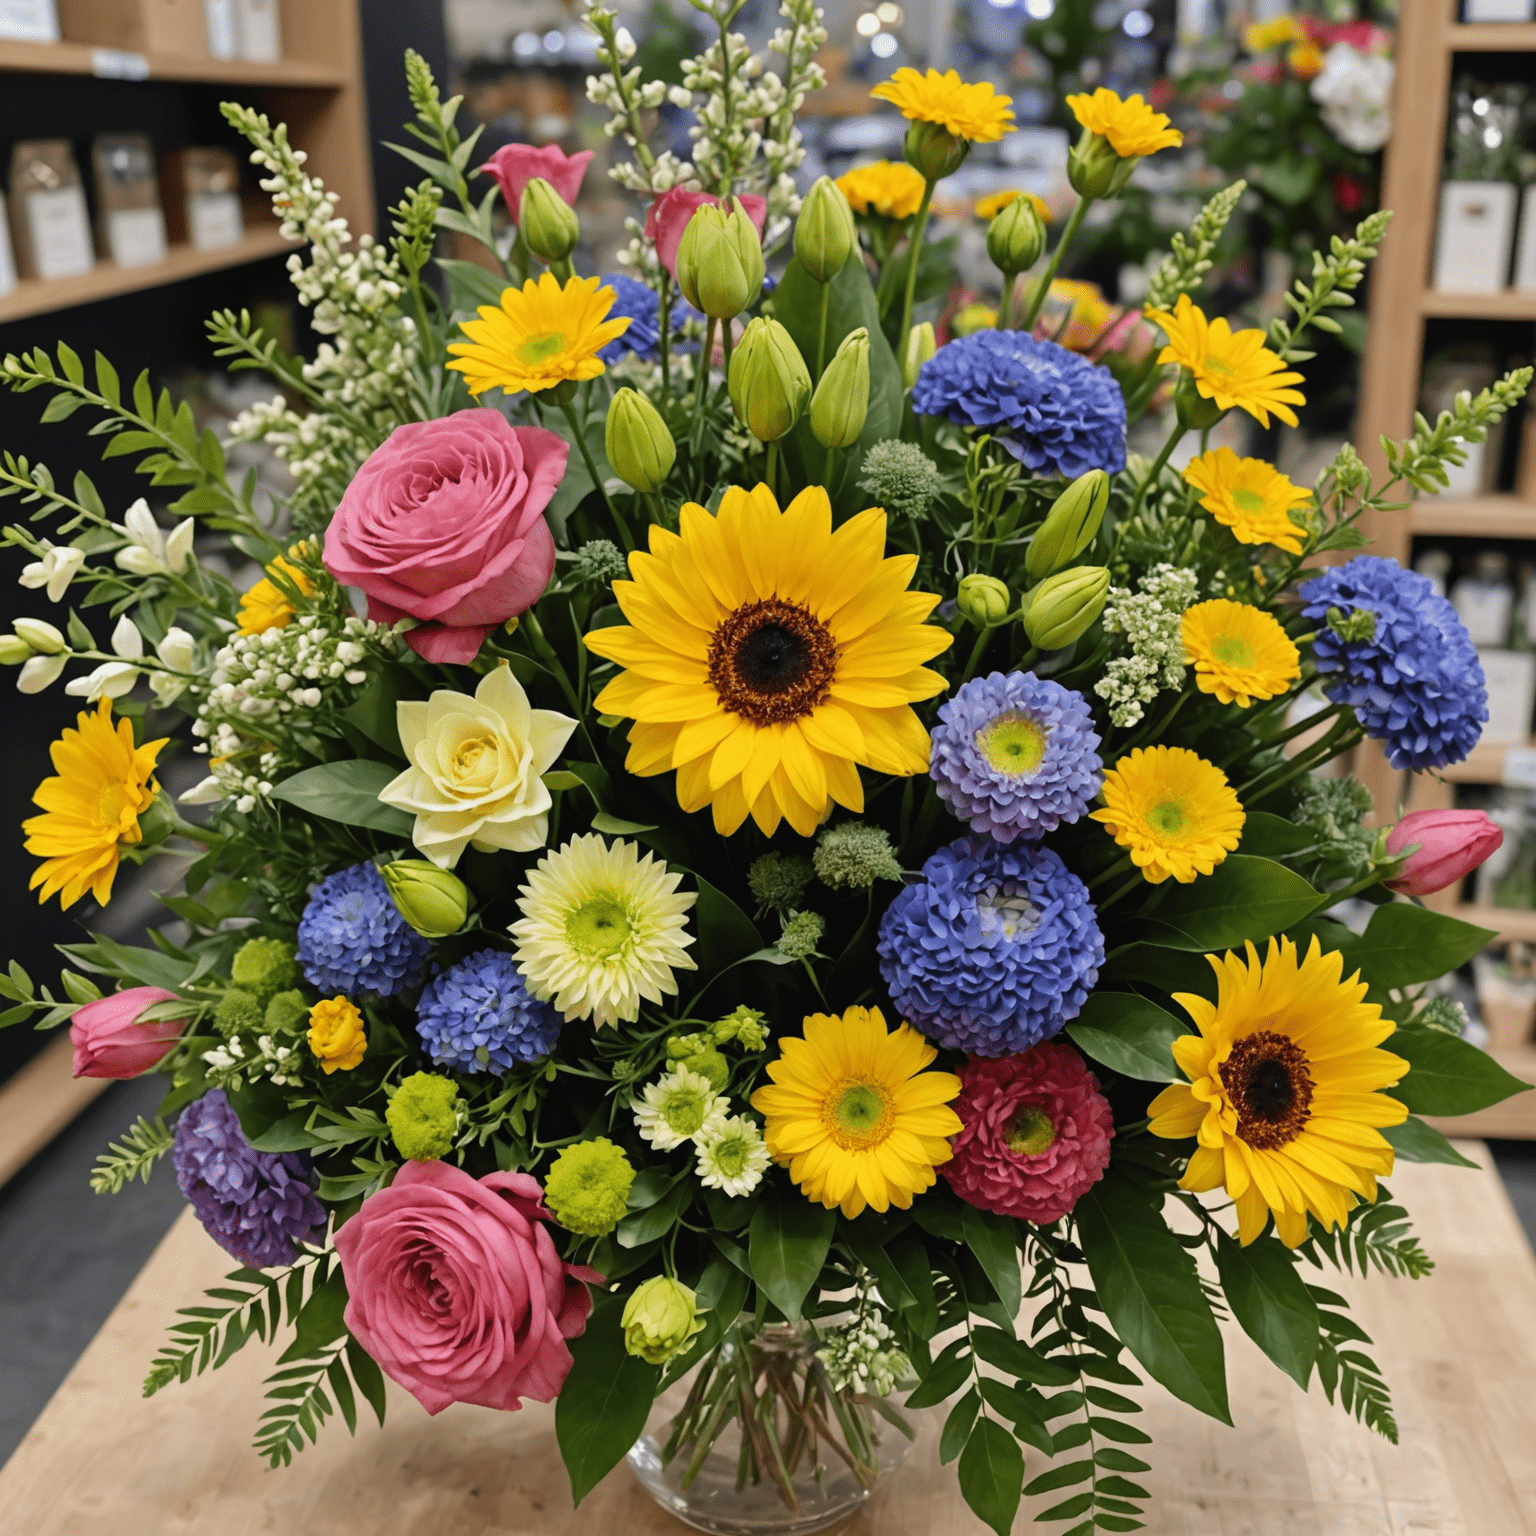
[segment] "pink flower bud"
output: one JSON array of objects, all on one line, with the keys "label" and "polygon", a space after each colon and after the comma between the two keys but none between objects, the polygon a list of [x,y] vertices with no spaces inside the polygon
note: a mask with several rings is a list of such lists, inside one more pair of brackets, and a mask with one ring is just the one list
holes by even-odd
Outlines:
[{"label": "pink flower bud", "polygon": [[1502,845],[1504,833],[1483,811],[1445,809],[1414,812],[1404,816],[1388,836],[1386,846],[1393,854],[1417,844],[1419,849],[1408,857],[1398,877],[1385,882],[1388,889],[1410,896],[1422,896],[1445,889],[1481,865]]},{"label": "pink flower bud", "polygon": [[[684,232],[697,209],[705,204],[719,206],[721,199],[711,194],[692,192],[673,187],[654,201],[648,210],[644,230],[645,236],[655,242],[659,260],[669,274],[675,275],[679,248]],[[735,199],[761,238],[766,220],[766,198],[748,193]]]},{"label": "pink flower bud", "polygon": [[548,182],[567,205],[575,206],[585,172],[594,152],[585,150],[569,156],[553,144],[537,148],[526,144],[510,144],[496,151],[478,170],[492,175],[501,187],[505,204],[514,219],[519,219],[523,193],[529,181],[539,178]]},{"label": "pink flower bud", "polygon": [[175,1046],[187,1021],[181,1019],[138,1023],[138,1016],[155,1004],[176,1001],[175,994],[155,987],[134,987],[82,1005],[73,1015],[69,1032],[73,1046],[73,1077],[123,1079],[136,1076],[156,1066]]}]

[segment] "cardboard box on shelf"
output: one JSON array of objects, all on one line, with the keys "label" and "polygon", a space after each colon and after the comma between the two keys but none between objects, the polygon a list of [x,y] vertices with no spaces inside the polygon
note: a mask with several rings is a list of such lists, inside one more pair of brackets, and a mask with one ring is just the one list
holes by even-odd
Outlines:
[{"label": "cardboard box on shelf", "polygon": [[13,146],[10,173],[9,212],[18,273],[22,277],[48,279],[79,275],[92,270],[95,258],[84,192],[69,141],[63,139],[22,141]]},{"label": "cardboard box on shelf", "polygon": [[98,247],[102,254],[123,267],[153,265],[165,259],[167,248],[165,220],[161,206],[155,154],[148,136],[140,134],[114,134],[97,137],[92,150],[97,209]]},{"label": "cardboard box on shelf", "polygon": [[68,40],[139,53],[161,53],[184,57],[207,57],[208,51],[203,0],[58,0],[62,36]]},{"label": "cardboard box on shelf", "polygon": [[1452,181],[1442,184],[1434,268],[1434,287],[1445,291],[1486,293],[1503,290],[1508,278],[1518,190],[1512,183],[1491,181]]},{"label": "cardboard box on shelf", "polygon": [[233,154],[223,148],[186,148],[160,157],[159,168],[162,197],[168,231],[172,241],[189,243],[197,250],[207,250],[238,244],[243,236],[243,215],[239,190],[238,167]]}]

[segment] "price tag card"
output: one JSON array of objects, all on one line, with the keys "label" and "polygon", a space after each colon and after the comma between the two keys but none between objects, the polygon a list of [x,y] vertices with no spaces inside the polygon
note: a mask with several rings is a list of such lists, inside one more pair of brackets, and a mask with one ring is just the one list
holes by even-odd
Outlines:
[{"label": "price tag card", "polygon": [[112,210],[106,214],[107,241],[113,261],[124,267],[138,267],[159,263],[166,258],[166,236],[164,218],[159,207]]},{"label": "price tag card", "polygon": [[99,78],[142,80],[149,78],[150,70],[148,59],[144,55],[124,50],[105,48],[94,48],[92,52],[92,74]]},{"label": "price tag card", "polygon": [[79,275],[91,271],[95,261],[84,194],[79,186],[27,193],[24,197],[30,237],[38,277],[52,279]]},{"label": "price tag card", "polygon": [[1505,751],[1501,779],[1502,786],[1523,789],[1536,789],[1536,747],[1510,747]]},{"label": "price tag card", "polygon": [[196,250],[207,250],[238,244],[243,236],[243,220],[239,195],[233,192],[218,193],[196,193],[189,198],[188,207],[191,243]]}]

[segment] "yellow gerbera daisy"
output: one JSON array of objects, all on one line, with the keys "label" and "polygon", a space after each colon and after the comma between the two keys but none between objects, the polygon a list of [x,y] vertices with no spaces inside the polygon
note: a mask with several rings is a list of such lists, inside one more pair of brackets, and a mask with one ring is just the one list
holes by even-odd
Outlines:
[{"label": "yellow gerbera daisy", "polygon": [[843,191],[854,211],[860,214],[872,214],[895,220],[907,219],[917,212],[925,191],[925,180],[916,169],[906,163],[882,160],[871,164],[856,166],[837,179],[836,185]]},{"label": "yellow gerbera daisy", "polygon": [[461,329],[470,340],[447,347],[456,358],[447,368],[464,373],[472,396],[497,386],[507,392],[547,390],[565,382],[592,379],[606,371],[598,351],[626,331],[632,320],[627,316],[605,319],[616,297],[614,289],[601,285],[601,278],[572,277],[562,286],[549,271],[519,288],[510,285],[502,291],[500,306],[480,306],[478,320],[462,322]]},{"label": "yellow gerbera daisy", "polygon": [[1173,312],[1148,310],[1145,317],[1164,331],[1169,341],[1158,356],[1159,363],[1175,362],[1192,373],[1199,395],[1214,401],[1220,409],[1242,408],[1267,428],[1270,413],[1294,428],[1298,421],[1291,406],[1305,404],[1303,394],[1286,386],[1302,382],[1302,374],[1287,371],[1284,361],[1264,346],[1265,332],[1256,328],[1233,333],[1226,319],[1211,320],[1182,293]]},{"label": "yellow gerbera daisy", "polygon": [[1224,772],[1189,749],[1158,746],[1132,751],[1105,774],[1102,789],[1104,808],[1091,813],[1091,818],[1104,824],[1150,883],[1160,883],[1171,876],[1181,883],[1190,884],[1198,874],[1208,874],[1238,845],[1245,820],[1243,809]]},{"label": "yellow gerbera daisy", "polygon": [[906,590],[918,562],[911,554],[885,558],[886,513],[876,508],[859,513],[833,532],[828,493],[808,487],[782,513],[766,485],[753,489],[728,488],[716,516],[693,502],[682,507],[679,535],[651,524],[649,552],[630,555],[631,580],[614,582],[614,594],[630,624],[588,634],[587,647],[625,668],[594,700],[599,712],[632,718],[626,768],[643,777],[676,769],[678,803],[689,813],[711,804],[716,830],[729,836],[751,815],[767,836],[785,819],[803,836],[810,836],[837,802],[857,813],[864,805],[857,765],[903,777],[927,772],[929,736],[910,705],[943,691],[945,679],[923,665],[952,644],[948,631],[924,623],[940,598]]},{"label": "yellow gerbera daisy", "polygon": [[1288,478],[1262,459],[1241,458],[1229,447],[1219,447],[1191,460],[1184,472],[1185,481],[1202,492],[1201,503],[1219,523],[1231,529],[1235,537],[1244,544],[1271,544],[1291,554],[1303,552],[1302,531],[1289,515],[1292,509],[1307,505],[1312,499],[1312,493],[1292,483]]},{"label": "yellow gerbera daisy", "polygon": [[1192,606],[1182,615],[1181,634],[1187,662],[1194,667],[1198,689],[1214,695],[1224,704],[1237,703],[1245,709],[1256,699],[1269,699],[1286,690],[1300,675],[1299,651],[1274,617],[1255,607],[1219,598]]},{"label": "yellow gerbera daisy", "polygon": [[1183,143],[1181,131],[1171,128],[1168,116],[1157,112],[1138,93],[1124,100],[1112,90],[1100,86],[1092,95],[1080,94],[1067,96],[1066,101],[1082,128],[1107,140],[1116,154],[1123,159],[1146,157],[1162,149],[1179,146]]},{"label": "yellow gerbera daisy", "polygon": [[138,844],[142,836],[137,817],[151,806],[158,790],[153,777],[157,757],[168,737],[134,747],[132,725],[126,718],[113,724],[110,699],[102,698],[96,712],[81,712],[75,729],[65,728],[49,752],[58,776],[43,780],[32,798],[45,814],[23,821],[27,851],[45,858],[28,883],[31,890],[41,885],[40,903],[58,892],[63,909],[72,906],[88,889],[102,906],[109,902],[121,844]]},{"label": "yellow gerbera daisy", "polygon": [[975,201],[974,212],[979,219],[990,222],[1002,210],[1020,197],[1026,198],[1032,204],[1043,222],[1050,222],[1051,216],[1049,206],[1043,199],[1031,193],[1006,188]]},{"label": "yellow gerbera daisy", "polygon": [[1000,95],[989,82],[965,83],[953,68],[942,74],[931,68],[924,74],[905,66],[871,90],[872,97],[893,103],[907,120],[938,124],[956,137],[975,143],[995,142],[1015,127],[1010,97]]},{"label": "yellow gerbera daisy", "polygon": [[1168,1086],[1149,1105],[1151,1133],[1171,1140],[1197,1136],[1198,1148],[1190,1159],[1180,1187],[1197,1193],[1223,1187],[1236,1201],[1240,1240],[1245,1246],[1261,1235],[1272,1211],[1280,1240],[1294,1248],[1308,1238],[1308,1212],[1325,1228],[1341,1226],[1359,1199],[1376,1200],[1376,1180],[1393,1172],[1394,1151],[1379,1130],[1405,1121],[1407,1106],[1379,1091],[1403,1079],[1410,1063],[1378,1048],[1396,1026],[1364,999],[1368,989],[1357,973],[1345,982],[1340,952],[1323,953],[1315,935],[1303,961],[1290,938],[1272,939],[1262,965],[1253,942],[1246,944],[1247,960],[1233,953],[1207,956],[1216,973],[1219,994],[1214,1004],[1196,995],[1174,994],[1200,1031],[1174,1041],[1172,1055],[1191,1083]]},{"label": "yellow gerbera daisy", "polygon": [[882,1213],[892,1206],[909,1209],[913,1196],[936,1183],[936,1168],[952,1156],[948,1138],[962,1130],[961,1118],[947,1105],[960,1094],[961,1080],[951,1073],[923,1071],[936,1058],[937,1050],[905,1022],[889,1033],[880,1010],[851,1007],[842,1016],[817,1014],[804,1018],[804,1038],[783,1038],[780,1057],[766,1067],[774,1085],[758,1088],[750,1103],[766,1117],[765,1141],[775,1161],[785,1165],[807,1198],[855,1219],[868,1206]]},{"label": "yellow gerbera daisy", "polygon": [[[287,558],[280,556],[265,568],[267,575],[256,583],[242,596],[237,617],[239,634],[251,635],[286,626],[294,616],[295,610],[286,592],[270,578],[275,570],[306,597],[313,597],[315,589],[308,575]],[[287,552],[296,558],[301,552],[301,546],[295,545]]]}]

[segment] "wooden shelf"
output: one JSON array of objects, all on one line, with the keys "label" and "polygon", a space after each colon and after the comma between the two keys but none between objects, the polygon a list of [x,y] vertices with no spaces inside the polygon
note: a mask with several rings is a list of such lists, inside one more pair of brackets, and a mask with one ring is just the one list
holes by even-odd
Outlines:
[{"label": "wooden shelf", "polygon": [[143,60],[148,72],[144,78],[224,84],[242,84],[287,87],[336,88],[348,83],[345,70],[301,59],[287,59],[271,64],[157,53],[129,55],[117,50],[76,42],[42,43],[0,38],[0,71],[73,75],[102,75],[109,78],[134,78],[124,72],[123,63],[135,58]]},{"label": "wooden shelf", "polygon": [[1478,743],[1465,761],[1436,770],[1438,777],[1452,783],[1488,784],[1500,784],[1503,779],[1505,754],[1510,749],[1508,744]]},{"label": "wooden shelf", "polygon": [[1462,920],[1496,930],[1502,942],[1520,942],[1536,944],[1536,910],[1475,905],[1462,902],[1454,908],[1452,914]]},{"label": "wooden shelf", "polygon": [[1508,290],[1468,293],[1426,288],[1421,297],[1421,313],[1427,317],[1475,318],[1516,321],[1536,319],[1536,292]]},{"label": "wooden shelf", "polygon": [[[1448,1136],[1525,1140],[1536,1140],[1536,1091],[1517,1094],[1484,1110],[1453,1118],[1427,1117],[1430,1124]],[[1520,1046],[1491,1048],[1488,1053],[1510,1073],[1525,1082],[1536,1083],[1536,1044],[1528,1043]]]},{"label": "wooden shelf", "polygon": [[1536,50],[1536,24],[1528,23],[1449,24],[1445,33],[1448,46],[1454,52],[1480,51],[1487,52],[1516,52]]},{"label": "wooden shelf", "polygon": [[1408,515],[1413,534],[1491,538],[1536,538],[1536,504],[1510,496],[1495,495],[1466,499],[1422,497],[1413,504]]}]

